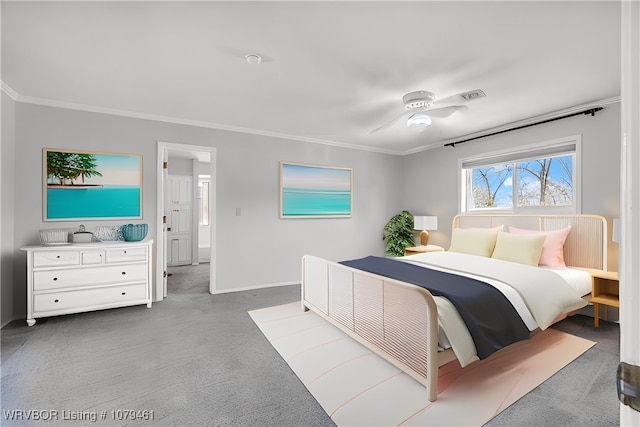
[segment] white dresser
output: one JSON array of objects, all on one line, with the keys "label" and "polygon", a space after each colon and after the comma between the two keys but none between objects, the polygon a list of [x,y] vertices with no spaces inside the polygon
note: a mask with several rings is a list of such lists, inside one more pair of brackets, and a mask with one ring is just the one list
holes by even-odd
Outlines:
[{"label": "white dresser", "polygon": [[151,251],[153,240],[141,242],[112,242],[77,244],[57,246],[31,246],[20,248],[27,252],[27,325],[34,326],[36,318],[127,306],[145,304],[150,308],[152,303],[152,280]]}]

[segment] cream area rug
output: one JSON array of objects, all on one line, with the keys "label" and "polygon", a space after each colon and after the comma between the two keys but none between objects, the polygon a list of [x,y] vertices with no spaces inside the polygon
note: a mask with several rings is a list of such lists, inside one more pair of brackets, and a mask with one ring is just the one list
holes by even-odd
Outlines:
[{"label": "cream area rug", "polygon": [[348,336],[342,331],[311,311],[302,312],[301,303],[297,302],[248,312],[250,316],[276,350],[284,359],[310,392],[338,426],[476,426],[483,425],[520,398],[593,346],[594,342],[551,329],[539,333],[529,340],[517,343],[495,353],[487,359],[473,363],[464,369],[455,361],[440,368],[438,400],[432,403],[428,401],[423,386]]}]

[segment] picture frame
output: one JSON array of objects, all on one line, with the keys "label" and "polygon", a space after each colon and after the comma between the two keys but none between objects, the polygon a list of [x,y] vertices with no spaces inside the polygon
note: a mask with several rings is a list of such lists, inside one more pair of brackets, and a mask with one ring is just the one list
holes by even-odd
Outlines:
[{"label": "picture frame", "polygon": [[353,168],[327,166],[281,161],[280,166],[280,218],[348,218],[352,216],[353,187]]},{"label": "picture frame", "polygon": [[43,148],[43,221],[51,221],[142,219],[142,155]]}]

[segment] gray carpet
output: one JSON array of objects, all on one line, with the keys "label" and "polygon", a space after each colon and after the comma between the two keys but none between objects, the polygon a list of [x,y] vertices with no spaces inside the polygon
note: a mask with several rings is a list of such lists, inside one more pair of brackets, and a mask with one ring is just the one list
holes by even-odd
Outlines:
[{"label": "gray carpet", "polygon": [[168,276],[167,281],[167,291],[168,295],[176,294],[208,294],[209,284],[209,274],[210,264],[206,263],[202,263],[195,265],[177,266],[167,267]]},{"label": "gray carpet", "polygon": [[[248,315],[247,311],[299,300],[299,285],[217,295],[202,294],[200,286],[170,288],[168,298],[149,309],[140,306],[40,319],[30,329],[23,320],[11,323],[1,330],[2,410],[1,425],[153,425],[272,426],[329,426],[334,424],[263,336]],[[618,405],[615,393],[615,371],[618,361],[617,351],[618,325],[605,323],[597,331],[589,325],[590,318],[575,316],[557,325],[560,329],[606,343],[601,348],[595,347],[490,422],[491,426],[536,425],[601,426],[618,424]],[[58,421],[8,421],[6,410],[58,410]],[[153,421],[113,419],[118,410],[153,411]],[[96,423],[85,420],[64,420],[65,410],[67,417],[94,413],[99,416]],[[103,420],[100,416],[103,410],[107,412]]]},{"label": "gray carpet", "polygon": [[[329,426],[334,424],[263,336],[248,315],[246,311],[299,300],[299,286],[286,287],[218,295],[174,294],[149,309],[141,306],[41,319],[30,329],[24,321],[13,322],[2,329],[2,425],[90,425],[87,421],[64,421],[62,411],[107,413],[106,419],[96,425],[142,425],[291,426],[309,425]],[[59,410],[59,421],[8,421],[4,410]],[[112,419],[111,410],[154,410],[154,421],[137,420],[125,422]]]}]

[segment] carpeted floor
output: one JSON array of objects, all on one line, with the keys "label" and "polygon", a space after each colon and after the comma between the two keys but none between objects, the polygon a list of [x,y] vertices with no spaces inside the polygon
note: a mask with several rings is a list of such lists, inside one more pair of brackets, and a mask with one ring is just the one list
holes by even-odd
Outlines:
[{"label": "carpeted floor", "polygon": [[[300,297],[299,286],[282,287],[217,295],[170,292],[167,299],[148,308],[139,306],[39,319],[35,326],[27,327],[25,320],[17,320],[1,329],[1,426],[59,425],[148,426],[334,426],[331,420],[266,340],[247,314],[248,310],[294,301]],[[58,411],[58,420],[8,420],[8,411]],[[118,420],[111,417],[129,411],[152,411],[153,420]],[[70,413],[106,414],[95,423],[84,420],[63,420],[63,412]]]},{"label": "carpeted floor", "polygon": [[168,277],[167,278],[167,294],[208,294],[209,290],[210,263],[201,263],[196,265],[172,266],[167,268]]}]

